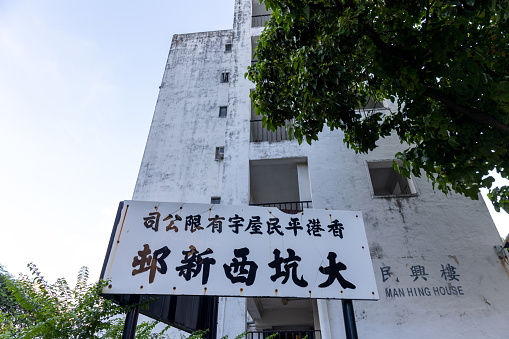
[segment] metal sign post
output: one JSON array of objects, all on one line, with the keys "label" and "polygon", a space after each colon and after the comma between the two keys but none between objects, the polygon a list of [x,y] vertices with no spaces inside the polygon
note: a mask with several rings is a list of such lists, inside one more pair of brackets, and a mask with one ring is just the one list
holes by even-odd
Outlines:
[{"label": "metal sign post", "polygon": [[345,327],[346,337],[348,339],[358,339],[355,319],[355,317],[352,300],[344,299],[342,301],[342,307]]},{"label": "metal sign post", "polygon": [[135,334],[139,312],[139,307],[137,306],[133,308],[126,314],[126,315],[122,337],[122,339],[133,339],[135,338]]},{"label": "metal sign post", "polygon": [[[192,329],[187,328],[188,331],[195,331],[199,329],[204,330],[210,330],[206,335],[206,338],[211,339],[216,339],[218,304],[217,296],[210,301],[206,303],[204,307],[192,310],[192,312],[206,313],[206,317],[204,317],[204,322]],[[122,338],[123,339],[135,339],[135,334],[137,326],[137,322],[140,309],[139,306],[135,306],[126,314]],[[129,299],[136,304],[140,303],[140,295],[131,295]],[[148,307],[148,316],[154,316],[150,312],[150,304]],[[176,307],[177,303],[175,302],[173,306]],[[178,325],[174,323],[174,318],[172,325]],[[168,320],[163,322],[168,323]]]}]

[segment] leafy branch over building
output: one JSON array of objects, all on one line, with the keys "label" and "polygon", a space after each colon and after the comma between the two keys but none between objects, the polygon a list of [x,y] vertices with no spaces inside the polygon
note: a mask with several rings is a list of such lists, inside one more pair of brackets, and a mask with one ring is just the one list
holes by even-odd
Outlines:
[{"label": "leafy branch over building", "polygon": [[[259,40],[255,56],[257,63],[250,67],[246,76],[257,84],[251,95],[256,108],[269,128],[284,125],[285,120],[293,119],[293,134],[300,142],[317,140],[324,126],[344,131],[344,142],[357,152],[367,153],[375,149],[381,138],[396,134],[402,143],[408,145],[405,150],[396,154],[402,174],[419,176],[424,173],[434,186],[445,193],[453,191],[478,200],[479,188],[489,188],[488,195],[497,211],[503,209],[509,212],[509,186],[491,187],[494,180],[488,171],[495,170],[505,178],[509,178],[509,77],[508,54],[509,1],[417,1],[409,3],[401,1],[266,0],[265,4],[274,12]],[[367,109],[368,102],[381,102],[385,99],[396,103],[397,110]]]}]

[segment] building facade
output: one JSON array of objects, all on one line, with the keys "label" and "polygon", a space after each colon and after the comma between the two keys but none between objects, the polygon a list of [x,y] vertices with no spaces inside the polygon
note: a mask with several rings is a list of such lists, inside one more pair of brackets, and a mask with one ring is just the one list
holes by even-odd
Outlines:
[{"label": "building facade", "polygon": [[[504,259],[500,259],[495,248],[502,243],[482,198],[476,201],[454,194],[446,196],[434,191],[425,178],[402,178],[391,168],[394,154],[403,149],[397,138],[384,138],[376,150],[367,155],[356,154],[342,144],[342,132],[325,130],[313,145],[300,145],[289,137],[285,128],[270,132],[262,128],[261,122],[252,109],[249,94],[254,85],[243,76],[253,61],[253,51],[264,24],[270,15],[256,0],[236,0],[233,30],[174,35],[146,147],[132,200],[214,203],[233,205],[269,205],[292,211],[306,208],[362,211],[380,297],[380,301],[353,301],[359,337],[392,338],[496,338],[505,334],[504,325],[509,315],[509,271]],[[306,331],[317,338],[344,338],[344,330],[341,300],[261,298],[220,298],[217,335],[234,337],[245,331]],[[394,109],[388,102],[374,109],[386,110]],[[296,333],[288,333],[288,338],[300,338]]]}]

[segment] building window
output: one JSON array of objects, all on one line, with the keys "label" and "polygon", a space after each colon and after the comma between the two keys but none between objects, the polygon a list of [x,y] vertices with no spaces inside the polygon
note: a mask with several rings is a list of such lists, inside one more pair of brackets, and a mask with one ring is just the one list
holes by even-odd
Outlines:
[{"label": "building window", "polygon": [[228,83],[229,81],[229,72],[224,72],[222,73],[221,74],[221,82],[224,83]]},{"label": "building window", "polygon": [[366,105],[366,106],[363,107],[363,109],[377,109],[384,108],[383,103],[378,101],[373,100],[372,98],[368,98]]},{"label": "building window", "polygon": [[257,61],[257,58],[255,58],[255,54],[258,44],[258,36],[253,36],[255,37],[251,37],[251,65],[255,65]]},{"label": "building window", "polygon": [[211,204],[220,204],[221,198],[219,197],[211,197]]},{"label": "building window", "polygon": [[404,177],[393,168],[393,160],[387,160],[385,161],[376,161],[367,163],[372,187],[372,192],[374,197],[408,196],[415,196],[417,192],[416,191],[415,186],[411,178]]},{"label": "building window", "polygon": [[216,147],[215,158],[216,161],[219,161],[224,159],[224,147]]},{"label": "building window", "polygon": [[232,45],[231,43],[227,43],[226,45],[225,43],[225,52],[231,52],[232,50]]},{"label": "building window", "polygon": [[219,117],[226,117],[227,115],[227,106],[221,106],[219,109]]},{"label": "building window", "polygon": [[312,208],[311,190],[307,162],[307,158],[287,158],[260,160],[252,160],[249,162],[250,178],[250,197],[249,204],[257,206],[276,207],[287,213],[295,213],[306,208]]}]

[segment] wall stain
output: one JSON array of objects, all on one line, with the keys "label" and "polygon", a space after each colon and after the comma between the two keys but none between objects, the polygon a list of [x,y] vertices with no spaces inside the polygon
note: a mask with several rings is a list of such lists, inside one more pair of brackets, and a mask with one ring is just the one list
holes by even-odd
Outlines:
[{"label": "wall stain", "polygon": [[382,259],[384,256],[383,250],[379,243],[373,243],[372,247],[371,245],[370,248],[370,254],[372,258],[378,259]]},{"label": "wall stain", "polygon": [[454,260],[457,265],[459,265],[459,262],[456,256],[452,255],[448,255],[448,257]]},{"label": "wall stain", "polygon": [[400,199],[398,198],[395,199],[395,200],[398,207],[399,212],[402,218],[403,223],[406,223],[404,214],[403,213],[402,208],[402,204]]},{"label": "wall stain", "polygon": [[499,258],[500,261],[502,265],[503,266],[507,276],[509,277],[509,271],[505,262],[504,258]]}]

